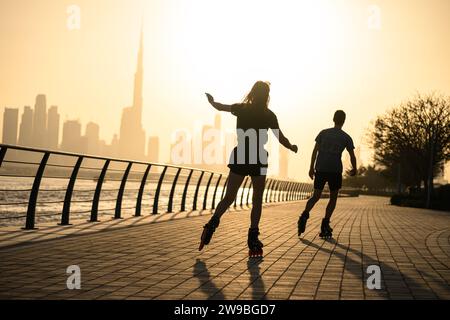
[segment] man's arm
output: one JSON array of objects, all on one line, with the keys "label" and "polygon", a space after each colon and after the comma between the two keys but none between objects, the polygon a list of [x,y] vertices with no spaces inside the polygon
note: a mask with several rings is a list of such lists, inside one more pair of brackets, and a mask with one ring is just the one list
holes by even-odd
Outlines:
[{"label": "man's arm", "polygon": [[349,172],[350,177],[351,176],[355,176],[357,172],[357,164],[356,157],[354,151],[354,149],[349,149],[351,150],[348,150],[350,157],[352,168]]},{"label": "man's arm", "polygon": [[319,144],[316,142],[311,156],[311,160],[309,173],[309,177],[312,179],[314,178],[315,170],[314,172],[314,167],[318,152],[319,148]]}]

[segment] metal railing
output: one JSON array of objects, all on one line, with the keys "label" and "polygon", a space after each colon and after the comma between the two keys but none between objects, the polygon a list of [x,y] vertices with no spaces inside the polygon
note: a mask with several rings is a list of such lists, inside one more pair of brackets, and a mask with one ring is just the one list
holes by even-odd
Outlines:
[{"label": "metal railing", "polygon": [[[0,144],[0,221],[25,219],[24,229],[34,229],[39,219],[49,218],[58,221],[60,225],[68,225],[74,216],[82,218],[89,214],[89,222],[99,222],[99,215],[111,215],[113,219],[121,219],[125,210],[137,217],[142,215],[144,210],[151,214],[181,212],[189,210],[213,210],[224,196],[228,178],[225,174],[201,169],[154,163],[89,155]],[[294,201],[308,198],[314,189],[311,184],[268,178],[263,196],[263,203]],[[251,205],[252,184],[250,179],[246,176],[233,205],[242,207]],[[111,189],[105,189],[105,185],[109,185]],[[103,208],[110,203],[111,207]]]}]

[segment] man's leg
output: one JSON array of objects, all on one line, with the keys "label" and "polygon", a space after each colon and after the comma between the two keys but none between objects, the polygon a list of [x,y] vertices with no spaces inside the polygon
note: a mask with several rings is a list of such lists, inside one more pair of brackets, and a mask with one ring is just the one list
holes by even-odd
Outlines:
[{"label": "man's leg", "polygon": [[330,197],[326,210],[325,218],[328,222],[329,221],[335,209],[337,201],[339,190],[341,189],[342,185],[342,174],[338,173],[334,174],[331,174],[329,178],[328,183],[330,190]]},{"label": "man's leg", "polygon": [[307,201],[305,210],[303,212],[300,216],[298,222],[298,233],[299,237],[302,233],[304,233],[306,229],[307,220],[309,219],[309,213],[320,198],[322,193],[322,189],[314,189],[314,192],[311,198]]},{"label": "man's leg", "polygon": [[330,191],[330,198],[327,206],[326,209],[325,219],[330,220],[331,217],[335,209],[337,201],[339,190],[332,190],[334,191]]},{"label": "man's leg", "polygon": [[313,208],[320,198],[322,193],[322,190],[320,189],[314,189],[314,191],[312,197],[307,201],[306,206],[304,212],[305,212],[309,213]]}]

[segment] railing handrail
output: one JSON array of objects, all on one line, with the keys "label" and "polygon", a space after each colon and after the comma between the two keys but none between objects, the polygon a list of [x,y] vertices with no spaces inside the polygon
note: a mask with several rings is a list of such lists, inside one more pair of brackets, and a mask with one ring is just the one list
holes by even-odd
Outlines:
[{"label": "railing handrail", "polygon": [[[29,177],[34,179],[28,202],[23,203],[27,206],[25,229],[35,229],[37,206],[42,204],[57,203],[63,202],[60,225],[70,225],[70,204],[82,202],[91,206],[89,222],[98,222],[98,213],[110,209],[99,209],[105,177],[112,171],[114,175],[122,174],[121,178],[111,180],[121,182],[116,199],[103,199],[107,201],[116,201],[113,218],[122,219],[122,209],[135,209],[134,216],[140,217],[145,186],[155,180],[148,179],[151,168],[156,167],[164,168],[162,171],[156,171],[156,189],[151,192],[153,199],[151,214],[158,214],[161,204],[160,195],[164,194],[162,185],[171,184],[170,192],[167,205],[167,213],[173,212],[175,189],[179,186],[178,179],[182,170],[189,172],[185,181],[179,184],[184,185],[181,200],[180,211],[186,211],[187,196],[189,187],[196,188],[191,199],[191,210],[197,210],[198,201],[202,201],[199,210],[213,210],[216,205],[216,199],[220,201],[224,197],[228,178],[222,179],[225,173],[192,167],[103,156],[94,155],[5,144],[0,144],[0,169],[3,163],[38,165],[37,170],[33,173],[26,172],[20,174],[0,174],[0,176],[11,177]],[[38,202],[38,192],[46,190],[40,188],[41,180],[45,178],[54,178],[51,173],[44,177],[44,173],[48,167],[54,167],[48,160],[52,155],[76,158],[76,164],[59,165],[61,167],[72,171],[70,177],[59,177],[70,180],[65,190],[64,201],[51,200],[46,202]],[[263,196],[263,203],[292,201],[304,199],[312,192],[312,185],[288,179],[284,180],[268,177]],[[89,170],[95,168],[83,167],[82,162],[86,159],[102,161],[102,166],[96,169],[101,170],[99,176],[93,176],[96,185],[95,192],[92,199],[72,200],[76,180],[87,180],[86,176],[78,177],[79,169]],[[139,192],[137,192],[136,205],[132,207],[121,208],[127,181],[140,182]],[[234,202],[234,207],[249,205],[250,194],[254,192],[250,180],[247,176]],[[22,151],[33,154],[41,154],[43,158],[30,162],[24,162],[19,159],[5,160],[6,155],[8,150]],[[125,169],[111,168],[110,164],[114,162],[127,164]],[[132,170],[133,165],[142,165],[146,167],[145,171]],[[176,175],[166,174],[168,169],[176,169]],[[6,189],[1,192],[18,192],[14,189]],[[143,174],[139,180],[135,180],[136,174]],[[191,179],[194,173],[199,173],[198,177]],[[0,204],[8,206],[15,205],[13,200],[10,204]],[[217,193],[220,183],[222,190]],[[129,178],[129,173],[133,173],[133,178]],[[19,153],[12,153],[17,157]],[[12,166],[13,170],[18,170]],[[84,211],[80,213],[88,213]]]},{"label": "railing handrail", "polygon": [[110,160],[111,162],[130,163],[144,165],[148,165],[164,167],[177,169],[179,168],[189,170],[201,171],[209,173],[220,173],[218,172],[194,167],[182,166],[171,164],[167,164],[163,163],[138,160],[127,159],[114,157],[108,157],[88,154],[80,153],[68,152],[59,150],[45,149],[14,145],[2,144],[0,142],[0,148],[14,149],[17,150],[35,152],[44,154],[48,152],[48,153],[56,155],[75,157],[83,156],[85,158],[96,160],[104,160],[102,161]]}]

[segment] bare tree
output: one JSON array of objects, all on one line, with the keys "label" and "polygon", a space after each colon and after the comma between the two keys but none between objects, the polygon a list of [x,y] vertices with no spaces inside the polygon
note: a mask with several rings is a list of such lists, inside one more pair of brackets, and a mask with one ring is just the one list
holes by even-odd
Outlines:
[{"label": "bare tree", "polygon": [[399,181],[408,186],[418,187],[423,183],[428,201],[433,187],[433,178],[439,171],[443,162],[450,160],[450,98],[432,94],[424,96],[419,95],[403,104],[378,117],[374,125],[374,129],[371,135],[371,140],[374,151],[374,160],[377,165],[381,165],[390,170],[396,171]]}]

